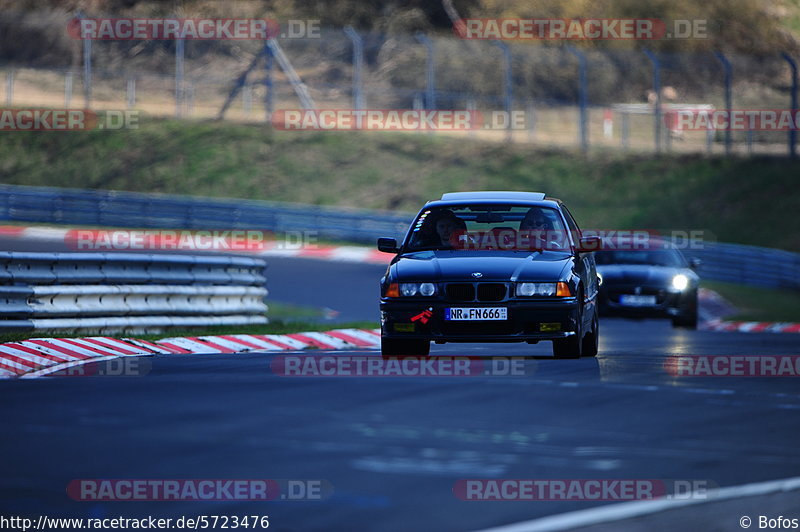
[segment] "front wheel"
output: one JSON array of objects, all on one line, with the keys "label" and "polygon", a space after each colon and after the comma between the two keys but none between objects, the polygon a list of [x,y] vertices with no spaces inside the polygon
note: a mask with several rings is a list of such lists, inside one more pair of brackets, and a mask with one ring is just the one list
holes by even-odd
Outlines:
[{"label": "front wheel", "polygon": [[577,326],[576,327],[575,335],[565,338],[553,340],[552,347],[554,358],[561,359],[577,359],[582,356],[583,348],[583,308],[581,304],[583,300],[583,292],[579,287],[578,296],[578,309],[576,319]]},{"label": "front wheel", "polygon": [[426,357],[430,354],[430,343],[428,340],[406,339],[398,339],[381,337],[381,353],[384,358]]},{"label": "front wheel", "polygon": [[596,313],[595,312],[592,325],[592,329],[584,338],[582,347],[583,351],[582,356],[594,357],[598,354],[599,332],[599,321]]}]

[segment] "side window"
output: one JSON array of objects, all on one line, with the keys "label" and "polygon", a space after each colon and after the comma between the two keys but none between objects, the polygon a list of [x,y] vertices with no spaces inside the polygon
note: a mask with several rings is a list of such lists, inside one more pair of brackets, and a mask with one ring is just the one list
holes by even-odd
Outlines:
[{"label": "side window", "polygon": [[561,210],[566,220],[570,233],[575,244],[577,244],[581,238],[581,234],[580,230],[568,209],[562,203]]}]

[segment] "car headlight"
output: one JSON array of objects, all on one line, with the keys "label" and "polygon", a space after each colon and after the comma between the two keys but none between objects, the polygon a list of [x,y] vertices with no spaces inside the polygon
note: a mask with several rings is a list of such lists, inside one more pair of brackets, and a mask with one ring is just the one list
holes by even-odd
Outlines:
[{"label": "car headlight", "polygon": [[436,292],[436,285],[432,283],[421,283],[419,286],[419,291],[420,295],[428,297],[429,296],[433,296]]},{"label": "car headlight", "polygon": [[400,294],[405,297],[410,297],[416,295],[418,291],[418,283],[400,283]]},{"label": "car headlight", "polygon": [[538,283],[524,282],[517,285],[516,295],[524,297],[539,296],[552,296],[556,295],[556,291],[557,283]]},{"label": "car headlight", "polygon": [[429,297],[435,295],[436,291],[436,287],[435,283],[426,282],[422,283],[399,283],[399,295],[403,297],[409,297],[420,296]]},{"label": "car headlight", "polygon": [[682,274],[678,274],[673,277],[672,282],[672,287],[677,290],[682,291],[688,286],[689,282],[688,277]]}]

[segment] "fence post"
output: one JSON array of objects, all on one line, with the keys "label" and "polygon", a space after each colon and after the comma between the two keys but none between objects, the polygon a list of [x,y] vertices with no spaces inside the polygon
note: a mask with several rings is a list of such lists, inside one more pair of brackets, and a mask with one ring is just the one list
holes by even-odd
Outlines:
[{"label": "fence post", "polygon": [[184,73],[184,39],[175,39],[175,100],[176,118],[181,118],[182,112],[182,108]]},{"label": "fence post", "polygon": [[[717,51],[718,52],[714,52],[718,60],[722,63],[724,71],[725,99],[726,112],[728,117],[729,122],[732,109],[732,89],[731,85],[732,81],[732,67],[726,56],[722,53]],[[729,123],[728,126],[725,130],[725,149],[726,155],[730,154],[732,146],[732,132]]]},{"label": "fence post", "polygon": [[527,130],[528,134],[528,141],[533,143],[535,139],[534,137],[535,133],[536,121],[535,107],[532,99],[528,99],[527,107],[526,112],[526,119],[528,126]]},{"label": "fence post", "polygon": [[582,152],[588,152],[589,147],[588,114],[587,67],[586,55],[570,45],[567,50],[578,58],[579,68],[579,135]]},{"label": "fence post", "polygon": [[655,120],[654,132],[656,153],[661,152],[661,99],[660,66],[660,62],[657,56],[649,50],[644,50],[645,55],[649,58],[653,65],[653,85],[656,96],[655,110],[654,114]]},{"label": "fence post", "polygon": [[92,87],[92,39],[86,38],[83,42],[84,70],[83,74],[84,96],[84,107],[88,109],[91,107]]},{"label": "fence post", "polygon": [[135,78],[130,78],[127,80],[126,93],[126,98],[127,108],[131,109],[135,107],[136,101],[136,82]]},{"label": "fence post", "polygon": [[274,95],[273,74],[274,60],[272,50],[265,41],[264,49],[265,63],[265,115],[265,121],[270,124],[274,106]]},{"label": "fence post", "polygon": [[70,107],[73,94],[73,73],[70,71],[65,74],[64,89],[64,105],[66,109]]},{"label": "fence post", "polygon": [[620,134],[620,142],[623,149],[625,150],[629,149],[630,122],[629,113],[622,111],[624,112],[620,112],[621,121]]},{"label": "fence post", "polygon": [[506,132],[506,138],[509,142],[512,137],[512,124],[513,96],[512,60],[511,52],[508,44],[502,41],[493,41],[494,45],[500,48],[503,55],[504,63],[503,90],[504,88],[504,107],[507,115]]},{"label": "fence post", "polygon": [[242,93],[242,98],[243,112],[248,115],[252,112],[253,88],[250,84],[244,86]]},{"label": "fence post", "polygon": [[353,46],[353,57],[352,61],[353,65],[352,89],[353,109],[364,109],[362,74],[364,54],[363,47],[363,40],[356,30],[350,26],[346,26],[343,31],[351,41]]},{"label": "fence post", "polygon": [[13,102],[14,76],[13,70],[8,70],[6,77],[6,105],[11,106]]},{"label": "fence post", "polygon": [[[91,107],[92,87],[92,38],[87,37],[83,39],[83,80],[84,106],[87,110]],[[76,16],[80,19],[84,18],[83,13],[78,12]]]},{"label": "fence post", "polygon": [[[792,73],[791,98],[791,112],[795,115],[798,111],[798,70],[797,65],[793,58],[788,53],[784,52],[782,54],[783,59],[789,63]],[[790,157],[794,158],[797,156],[796,149],[796,143],[797,129],[796,128],[790,128],[788,133],[789,153]]]},{"label": "fence post", "polygon": [[[470,117],[475,116],[477,108],[477,103],[473,97],[469,97],[467,100],[465,107],[466,107],[466,110],[470,112]],[[475,136],[475,129],[471,127],[469,130],[468,134],[471,138]]]},{"label": "fence post", "polygon": [[434,46],[431,40],[424,34],[420,32],[416,34],[417,40],[425,46],[427,51],[426,72],[426,109],[436,109],[435,78]]}]

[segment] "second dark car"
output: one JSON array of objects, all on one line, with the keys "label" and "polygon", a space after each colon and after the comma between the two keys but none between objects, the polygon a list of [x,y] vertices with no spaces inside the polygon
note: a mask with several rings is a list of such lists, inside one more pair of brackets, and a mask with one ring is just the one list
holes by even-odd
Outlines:
[{"label": "second dark car", "polygon": [[600,312],[605,315],[617,315],[631,317],[661,317],[671,319],[674,327],[696,328],[698,321],[698,292],[699,276],[694,272],[700,261],[687,261],[679,250],[666,241],[656,241],[649,244],[647,249],[602,250],[595,254],[598,273],[601,279],[599,300]]}]

